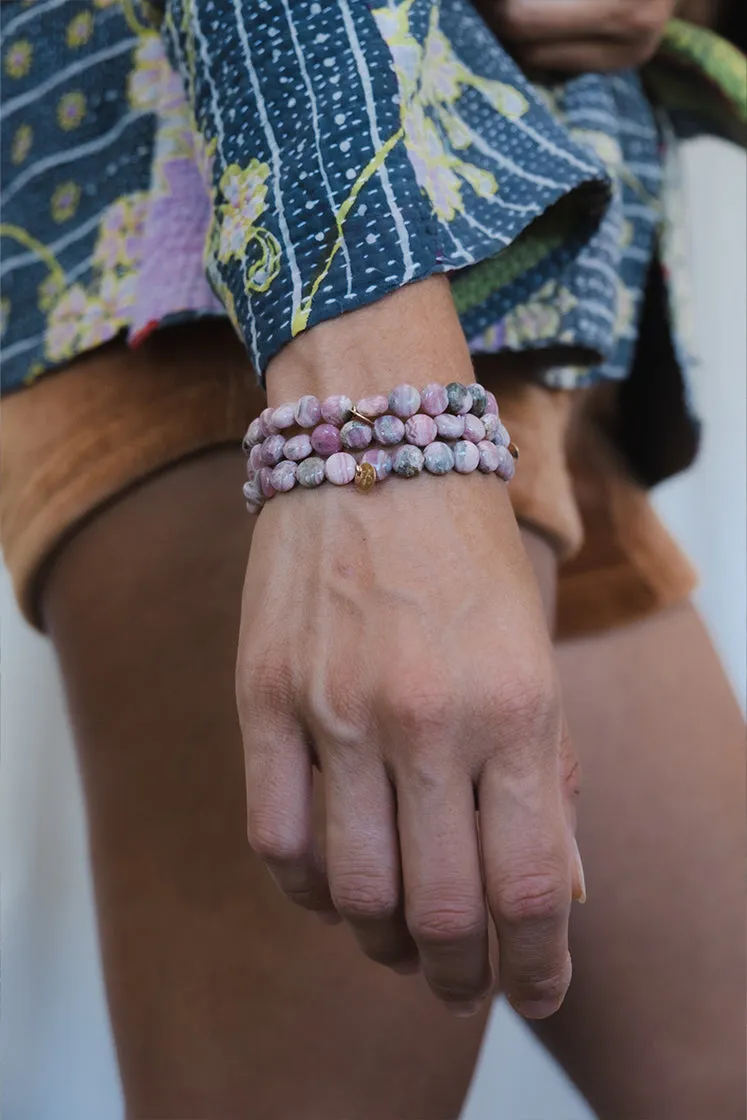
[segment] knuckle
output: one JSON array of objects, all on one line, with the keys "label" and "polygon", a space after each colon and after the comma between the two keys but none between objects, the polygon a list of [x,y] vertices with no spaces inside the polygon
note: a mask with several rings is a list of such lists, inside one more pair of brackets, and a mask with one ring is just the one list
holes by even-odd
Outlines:
[{"label": "knuckle", "polygon": [[516,739],[554,737],[561,719],[561,701],[559,685],[553,667],[539,659],[533,663],[529,658],[527,663],[518,667],[511,676],[503,679],[495,693],[494,704],[497,709],[495,716],[501,727]]},{"label": "knuckle", "polygon": [[420,671],[416,673],[407,670],[399,672],[394,668],[388,676],[381,700],[381,706],[389,721],[395,725],[414,742],[429,741],[435,733],[443,734],[443,730],[451,720],[454,708],[449,687],[445,682],[441,682],[435,673]]},{"label": "knuckle", "polygon": [[338,875],[332,885],[332,893],[336,908],[349,922],[361,924],[390,921],[396,914],[399,904],[398,890],[378,874],[360,874]]},{"label": "knuckle", "polygon": [[485,918],[484,911],[469,900],[456,898],[448,899],[441,897],[440,902],[431,904],[421,901],[410,907],[408,918],[408,926],[415,941],[424,947],[436,950],[461,942],[470,941],[483,936],[485,928]]},{"label": "knuckle", "polygon": [[568,885],[563,877],[547,870],[522,875],[508,880],[501,884],[498,893],[498,907],[503,921],[510,925],[519,925],[530,922],[540,922],[553,920],[567,909],[570,896]]}]

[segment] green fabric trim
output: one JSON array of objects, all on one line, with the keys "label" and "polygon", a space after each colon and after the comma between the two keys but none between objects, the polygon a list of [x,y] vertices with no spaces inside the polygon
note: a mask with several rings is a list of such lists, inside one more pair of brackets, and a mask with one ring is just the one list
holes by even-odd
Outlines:
[{"label": "green fabric trim", "polygon": [[736,121],[747,126],[747,60],[740,50],[715,33],[682,20],[673,19],[668,22],[659,50],[653,60],[644,69],[647,80],[661,94],[667,107],[692,109],[702,115],[715,115],[721,124],[725,115],[731,114]]}]

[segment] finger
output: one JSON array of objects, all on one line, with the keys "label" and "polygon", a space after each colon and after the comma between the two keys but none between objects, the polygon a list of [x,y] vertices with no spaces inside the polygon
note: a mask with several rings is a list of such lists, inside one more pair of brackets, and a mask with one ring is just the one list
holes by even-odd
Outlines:
[{"label": "finger", "polygon": [[489,958],[487,915],[479,856],[473,788],[469,777],[430,767],[426,770],[409,767],[409,772],[397,774],[398,817],[407,922],[419,950],[422,970],[433,992],[458,1014],[474,1014],[492,988],[493,978]]},{"label": "finger", "polygon": [[570,844],[571,872],[571,896],[573,902],[586,903],[586,889],[583,865],[576,837],[577,815],[577,802],[581,788],[581,770],[580,763],[574,749],[567,723],[564,718],[558,760],[560,782]]},{"label": "finger", "polygon": [[562,40],[593,39],[601,34],[606,37],[623,39],[644,38],[660,33],[671,6],[668,0],[499,0],[494,7],[494,24],[504,36],[514,42],[536,42],[542,40]]},{"label": "finger", "polygon": [[640,66],[654,54],[658,44],[658,37],[642,40],[615,40],[598,37],[564,42],[546,40],[534,43],[522,44],[516,55],[527,70],[543,70],[576,73],[607,73]]},{"label": "finger", "polygon": [[401,972],[415,972],[418,967],[417,949],[407,929],[402,902],[400,858],[393,789],[382,765],[375,763],[367,770],[351,774],[349,768],[340,766],[329,752],[325,752],[324,778],[325,782],[327,848],[326,852],[327,870],[331,894],[337,911],[350,925],[364,953],[373,960]]},{"label": "finger", "polygon": [[314,841],[312,812],[313,778],[311,754],[302,731],[292,720],[282,721],[258,712],[250,721],[244,734],[247,799],[248,834],[250,846],[263,862],[280,890],[293,902],[330,920],[334,919],[334,909],[321,859]]},{"label": "finger", "polygon": [[568,925],[571,897],[571,846],[561,792],[555,772],[538,778],[535,771],[508,776],[498,761],[489,761],[480,777],[478,790],[482,849],[488,900],[498,935],[501,967],[501,986],[516,1009],[527,1018],[544,1018],[558,1009],[570,982],[571,968],[568,946]]}]

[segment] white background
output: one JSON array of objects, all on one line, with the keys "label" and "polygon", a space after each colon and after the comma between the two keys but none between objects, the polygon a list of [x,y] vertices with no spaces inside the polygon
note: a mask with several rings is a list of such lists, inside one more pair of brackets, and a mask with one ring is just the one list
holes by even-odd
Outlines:
[{"label": "white background", "polygon": [[[5,1120],[121,1120],[121,1099],[103,997],[94,926],[80,794],[57,672],[47,643],[24,627],[12,604],[6,576],[0,573],[2,633],[2,781],[0,791],[0,852],[3,970],[1,1040],[2,1072],[2,1114]],[[746,294],[745,163],[743,155],[720,141],[699,140],[686,153],[691,212],[697,340],[703,361],[696,386],[700,410],[706,421],[705,449],[695,469],[658,492],[658,506],[704,575],[699,600],[739,694],[744,702],[745,636],[745,529],[745,318]],[[503,1005],[494,1016],[464,1120],[592,1120],[591,1113]]]}]

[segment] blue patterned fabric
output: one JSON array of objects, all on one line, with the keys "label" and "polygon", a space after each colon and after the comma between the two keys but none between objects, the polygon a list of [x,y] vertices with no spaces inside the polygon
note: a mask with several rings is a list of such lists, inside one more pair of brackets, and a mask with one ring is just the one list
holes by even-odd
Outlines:
[{"label": "blue patterned fabric", "polygon": [[159,32],[132,0],[10,0],[2,5],[2,374],[5,389],[17,387],[124,330],[135,340],[155,325],[207,313],[228,313],[260,375],[280,348],[303,330],[434,273],[449,272],[465,333],[474,352],[566,346],[577,364],[553,375],[566,384],[626,375],[631,363],[642,294],[662,220],[662,134],[638,74],[587,75],[544,89],[530,83],[466,0],[327,0],[170,0]]}]

